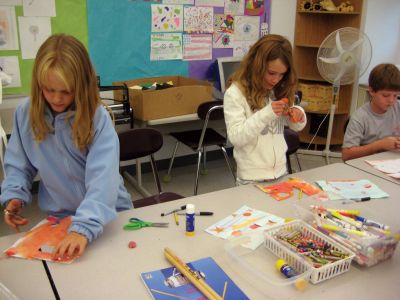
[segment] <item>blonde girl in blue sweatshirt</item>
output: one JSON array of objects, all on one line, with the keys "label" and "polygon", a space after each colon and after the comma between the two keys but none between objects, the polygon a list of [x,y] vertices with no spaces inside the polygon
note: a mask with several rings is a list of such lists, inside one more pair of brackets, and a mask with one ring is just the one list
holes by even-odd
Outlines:
[{"label": "blonde girl in blue sweatshirt", "polygon": [[100,101],[95,72],[84,45],[74,37],[64,34],[57,34],[47,38],[38,51],[33,68],[30,100],[22,103],[18,106],[15,114],[12,134],[5,155],[5,178],[2,184],[0,203],[5,207],[4,219],[7,224],[17,230],[19,226],[26,224],[29,221],[21,216],[22,207],[31,203],[31,187],[36,174],[40,177],[38,200],[39,207],[48,214],[60,218],[72,216],[72,222],[67,235],[53,251],[54,259],[82,255],[87,245],[101,234],[104,226],[116,217],[118,211],[132,208],[131,197],[125,188],[119,170],[119,142],[109,114]]}]

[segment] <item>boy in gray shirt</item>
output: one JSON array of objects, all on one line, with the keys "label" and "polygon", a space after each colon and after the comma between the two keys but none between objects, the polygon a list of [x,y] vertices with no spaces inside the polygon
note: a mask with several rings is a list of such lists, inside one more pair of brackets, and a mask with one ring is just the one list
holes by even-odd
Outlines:
[{"label": "boy in gray shirt", "polygon": [[394,64],[378,64],[371,72],[369,76],[369,86],[368,90],[371,98],[370,102],[366,103],[355,111],[352,115],[346,130],[342,147],[342,158],[344,161],[384,151],[400,149],[400,102],[398,98],[400,94],[400,71]]}]

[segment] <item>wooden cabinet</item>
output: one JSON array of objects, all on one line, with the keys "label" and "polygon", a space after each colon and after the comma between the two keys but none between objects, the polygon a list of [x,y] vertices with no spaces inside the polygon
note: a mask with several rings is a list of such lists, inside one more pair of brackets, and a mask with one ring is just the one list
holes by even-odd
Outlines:
[{"label": "wooden cabinet", "polygon": [[[332,85],[323,79],[319,73],[317,66],[316,59],[319,47],[325,38],[332,32],[344,27],[349,27],[360,28],[363,5],[363,0],[352,0],[351,3],[354,7],[354,12],[326,11],[308,11],[301,9],[301,4],[307,1],[301,0],[297,0],[294,45],[294,62],[300,83],[311,84],[318,84],[330,86]],[[344,133],[344,126],[349,116],[352,98],[353,84],[348,85],[341,85],[337,102],[331,141],[331,145],[338,145],[342,144]],[[305,107],[308,120],[307,125],[300,135],[301,142],[310,143],[318,127],[322,120],[323,116],[327,114],[329,109],[325,108],[321,110],[309,110]],[[321,127],[320,132],[315,138],[311,144],[324,145],[326,142],[326,130],[328,126],[329,115]],[[335,5],[338,7],[343,1],[334,0]],[[303,102],[307,102],[307,98],[303,98]]]}]

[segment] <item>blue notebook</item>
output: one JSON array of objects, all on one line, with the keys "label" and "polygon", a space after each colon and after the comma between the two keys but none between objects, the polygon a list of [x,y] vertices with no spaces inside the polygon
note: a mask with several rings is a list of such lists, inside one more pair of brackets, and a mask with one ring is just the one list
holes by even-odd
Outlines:
[{"label": "blue notebook", "polygon": [[[171,267],[163,269],[141,273],[141,276],[153,299],[160,300],[185,299],[206,299],[202,293],[192,284],[174,267]],[[225,300],[234,299],[249,299],[242,291],[228,276],[218,264],[210,257],[206,257],[186,264],[205,280],[208,285],[218,294],[222,297],[225,289]]]}]

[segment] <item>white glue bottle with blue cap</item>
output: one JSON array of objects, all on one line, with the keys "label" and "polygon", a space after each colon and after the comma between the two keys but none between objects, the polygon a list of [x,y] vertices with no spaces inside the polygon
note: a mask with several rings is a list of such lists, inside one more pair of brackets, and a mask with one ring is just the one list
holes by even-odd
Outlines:
[{"label": "white glue bottle with blue cap", "polygon": [[194,236],[195,232],[195,205],[193,204],[187,204],[186,207],[186,235],[189,236]]}]

